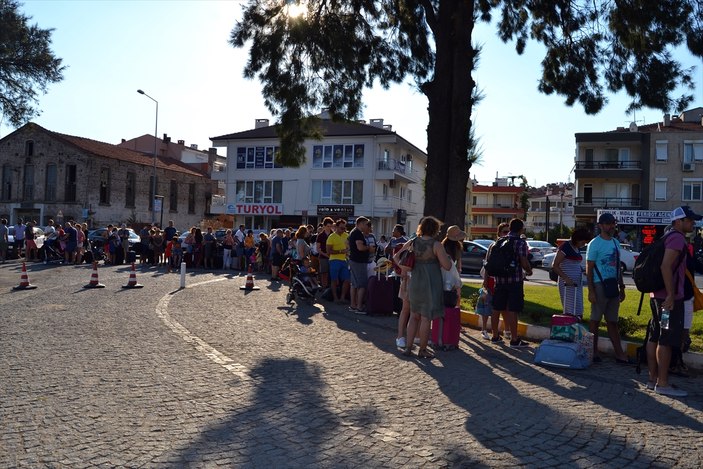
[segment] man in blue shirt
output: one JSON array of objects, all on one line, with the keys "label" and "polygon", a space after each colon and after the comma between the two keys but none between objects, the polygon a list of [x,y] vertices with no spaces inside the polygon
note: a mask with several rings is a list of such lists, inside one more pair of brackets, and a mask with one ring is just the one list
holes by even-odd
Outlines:
[{"label": "man in blue shirt", "polygon": [[[586,257],[587,261],[586,272],[588,287],[588,299],[591,304],[590,331],[594,334],[594,362],[600,362],[601,359],[598,354],[598,329],[602,318],[605,317],[608,334],[613,346],[617,363],[628,364],[628,358],[622,347],[618,325],[619,305],[625,298],[625,287],[619,260],[620,244],[614,237],[617,222],[611,213],[602,213],[598,220],[600,234],[592,240],[588,245]],[[609,282],[616,283],[618,291],[610,295],[604,285]]]}]

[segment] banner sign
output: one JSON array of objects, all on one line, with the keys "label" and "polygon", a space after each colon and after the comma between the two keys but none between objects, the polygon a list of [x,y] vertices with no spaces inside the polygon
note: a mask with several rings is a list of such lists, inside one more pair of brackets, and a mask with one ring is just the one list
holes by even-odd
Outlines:
[{"label": "banner sign", "polygon": [[225,214],[244,215],[283,215],[283,204],[270,204],[240,203],[236,203],[232,204],[227,204]]},{"label": "banner sign", "polygon": [[318,217],[325,217],[329,216],[335,219],[338,218],[349,218],[354,216],[354,205],[317,205],[317,213]]},{"label": "banner sign", "polygon": [[604,213],[611,213],[615,218],[618,224],[625,225],[667,225],[671,223],[671,211],[659,211],[637,210],[615,210],[599,209],[597,212],[597,219]]}]

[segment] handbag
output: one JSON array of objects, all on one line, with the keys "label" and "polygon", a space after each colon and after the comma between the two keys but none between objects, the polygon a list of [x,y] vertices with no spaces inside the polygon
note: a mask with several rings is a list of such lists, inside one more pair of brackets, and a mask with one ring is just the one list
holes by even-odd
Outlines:
[{"label": "handbag", "polygon": [[413,248],[412,241],[410,241],[410,247],[402,251],[398,255],[399,265],[407,270],[413,270],[415,263],[415,254]]},{"label": "handbag", "polygon": [[686,275],[691,284],[693,293],[693,310],[698,311],[703,310],[703,293],[698,288],[693,277],[688,269],[686,269]]},{"label": "handbag", "polygon": [[603,279],[597,267],[595,267],[595,271],[597,274],[600,280],[604,290],[604,294],[606,298],[613,298],[618,297],[620,293],[619,288],[619,283],[617,278],[611,278]]},{"label": "handbag", "polygon": [[556,271],[552,268],[550,268],[548,275],[549,275],[549,279],[555,282],[557,282],[559,278],[559,276]]}]

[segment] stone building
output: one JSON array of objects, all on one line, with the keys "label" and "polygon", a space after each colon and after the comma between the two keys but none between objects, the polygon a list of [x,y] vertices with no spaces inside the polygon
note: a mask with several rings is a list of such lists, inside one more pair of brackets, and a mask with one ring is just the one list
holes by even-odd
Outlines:
[{"label": "stone building", "polygon": [[[155,161],[152,155],[89,139],[57,133],[33,123],[28,123],[0,140],[0,164],[2,183],[0,194],[0,215],[13,224],[20,218],[36,220],[42,226],[51,218],[60,223],[67,220],[87,221],[91,227],[126,222],[136,225],[149,222],[173,219],[181,227],[198,224],[209,211],[213,183],[206,173],[175,159],[159,156]],[[156,173],[156,198],[152,196],[152,180]],[[155,198],[157,211],[155,221],[152,212]]]}]

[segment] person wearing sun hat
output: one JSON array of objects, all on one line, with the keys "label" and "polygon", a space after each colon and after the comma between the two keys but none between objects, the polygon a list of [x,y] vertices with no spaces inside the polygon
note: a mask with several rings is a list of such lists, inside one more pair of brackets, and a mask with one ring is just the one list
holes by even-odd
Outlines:
[{"label": "person wearing sun hat", "polygon": [[[652,319],[649,324],[649,340],[646,345],[649,376],[647,388],[659,394],[675,397],[686,397],[687,392],[668,383],[669,368],[673,347],[681,344],[684,325],[684,288],[686,263],[685,259],[688,252],[688,243],[685,236],[695,230],[695,222],[703,219],[702,215],[697,214],[688,206],[681,206],[672,211],[670,228],[664,239],[665,249],[661,267],[665,288],[651,294],[650,305],[652,313]],[[662,310],[669,311],[669,323],[667,328],[660,326]]]}]

